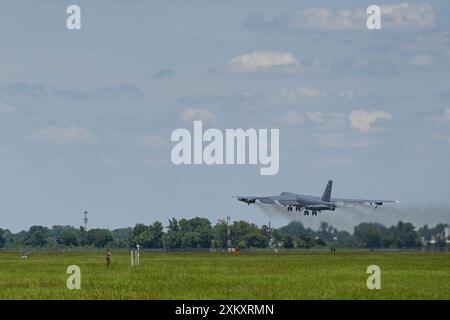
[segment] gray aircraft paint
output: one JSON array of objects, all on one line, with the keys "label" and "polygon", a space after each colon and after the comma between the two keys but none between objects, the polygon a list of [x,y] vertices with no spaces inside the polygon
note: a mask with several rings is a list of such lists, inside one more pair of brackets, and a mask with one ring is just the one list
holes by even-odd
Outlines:
[{"label": "gray aircraft paint", "polygon": [[287,208],[288,211],[292,211],[294,207],[296,211],[300,211],[304,210],[304,215],[309,215],[310,210],[313,216],[322,211],[334,211],[337,207],[341,207],[363,205],[374,205],[376,208],[384,203],[394,203],[399,202],[394,200],[356,199],[331,198],[333,180],[329,180],[325,189],[322,197],[291,193],[293,192],[283,192],[279,195],[274,196],[256,197],[239,196],[235,197],[240,201],[247,203],[249,205],[258,202],[262,204],[279,204]]}]

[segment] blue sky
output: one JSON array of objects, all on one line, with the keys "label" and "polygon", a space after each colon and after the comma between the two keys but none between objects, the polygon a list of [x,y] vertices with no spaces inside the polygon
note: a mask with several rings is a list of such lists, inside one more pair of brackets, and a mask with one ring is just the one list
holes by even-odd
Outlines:
[{"label": "blue sky", "polygon": [[[373,211],[361,210],[342,210],[316,217],[299,217],[307,225],[316,226],[322,219],[347,230],[360,221],[377,221],[390,224],[402,219],[419,224],[449,222],[450,90],[450,4],[444,1],[382,1],[382,31],[365,29],[365,10],[371,1],[122,1],[107,1],[2,1],[0,13],[1,58],[0,63],[0,227],[16,230],[27,228],[31,225],[80,224],[83,210],[90,211],[90,226],[112,228],[161,220],[164,224],[171,217],[205,216],[215,222],[229,214],[235,219],[280,225],[291,219],[280,213],[268,214],[254,207],[235,202],[231,197],[238,194],[253,195],[277,194],[282,191],[321,195],[328,178],[335,181],[333,195],[337,197],[393,198],[402,201],[396,208]],[[203,121],[206,128],[280,128],[280,172],[274,176],[260,176],[257,166],[174,166],[170,159],[170,133],[177,128],[192,128],[195,119]],[[82,9],[82,30],[72,32],[65,27],[66,7],[74,2]]]}]

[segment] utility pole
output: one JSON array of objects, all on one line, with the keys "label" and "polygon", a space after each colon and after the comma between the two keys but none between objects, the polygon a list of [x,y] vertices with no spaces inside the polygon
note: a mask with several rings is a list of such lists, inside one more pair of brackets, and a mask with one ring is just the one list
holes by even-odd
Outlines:
[{"label": "utility pole", "polygon": [[228,215],[227,218],[227,246],[229,253],[231,250],[231,230],[230,215]]},{"label": "utility pole", "polygon": [[83,217],[85,231],[87,231],[88,225],[88,216],[87,218],[88,211],[84,211],[84,219]]},{"label": "utility pole", "polygon": [[269,246],[274,246],[274,239],[272,230],[271,226],[271,222],[269,221],[268,227],[269,239]]}]

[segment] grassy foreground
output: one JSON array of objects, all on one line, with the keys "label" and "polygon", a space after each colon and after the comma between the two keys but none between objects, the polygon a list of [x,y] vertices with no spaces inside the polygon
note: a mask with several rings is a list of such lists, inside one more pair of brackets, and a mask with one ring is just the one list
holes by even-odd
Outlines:
[{"label": "grassy foreground", "polygon": [[[107,269],[104,264],[104,256],[102,252],[89,253],[33,253],[26,259],[22,259],[19,253],[0,253],[0,299],[450,299],[450,253],[404,253],[358,252],[330,253],[326,252],[276,253],[240,253],[236,254],[216,253],[141,253],[141,263],[139,267],[131,267],[129,253],[113,253],[112,266]],[[67,290],[66,285],[67,275],[66,268],[70,265],[78,265],[81,269],[81,290]],[[366,286],[368,275],[365,270],[373,263],[381,268],[381,290],[368,290]]]}]

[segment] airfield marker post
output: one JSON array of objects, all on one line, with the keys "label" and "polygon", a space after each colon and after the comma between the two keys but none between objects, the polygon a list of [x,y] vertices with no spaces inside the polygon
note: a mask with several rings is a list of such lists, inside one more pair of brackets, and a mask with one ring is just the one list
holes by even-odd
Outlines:
[{"label": "airfield marker post", "polygon": [[137,261],[137,265],[139,265],[140,261],[140,246],[141,245],[137,244],[137,248],[136,252],[137,256],[137,260],[135,261]]},{"label": "airfield marker post", "polygon": [[141,246],[137,245],[136,249],[132,249],[131,252],[131,266],[138,266],[140,262],[140,252],[139,252],[140,247]]}]

